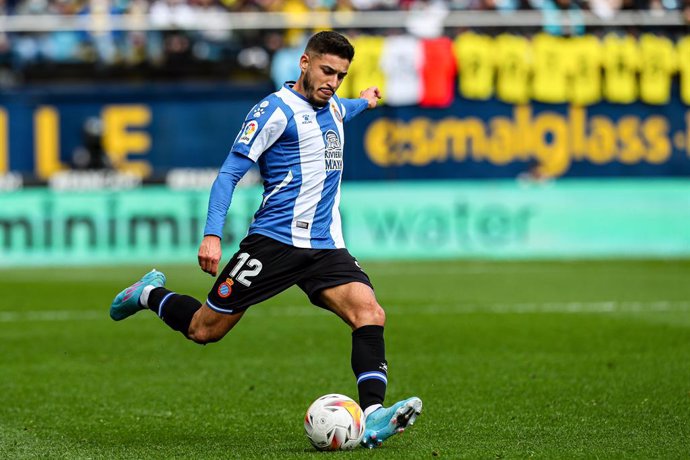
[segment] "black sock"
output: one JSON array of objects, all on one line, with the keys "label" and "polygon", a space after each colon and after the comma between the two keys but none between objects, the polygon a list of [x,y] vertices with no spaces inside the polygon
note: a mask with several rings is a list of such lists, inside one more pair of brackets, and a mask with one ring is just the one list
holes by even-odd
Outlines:
[{"label": "black sock", "polygon": [[357,380],[360,406],[363,410],[372,405],[383,403],[387,384],[387,363],[385,357],[385,347],[383,334],[384,326],[368,325],[356,329],[352,334],[352,346],[351,365]]},{"label": "black sock", "polygon": [[201,308],[201,303],[197,300],[190,296],[177,294],[164,288],[160,287],[152,290],[149,295],[148,300],[148,308],[158,315],[171,329],[181,332],[186,338],[193,315]]}]

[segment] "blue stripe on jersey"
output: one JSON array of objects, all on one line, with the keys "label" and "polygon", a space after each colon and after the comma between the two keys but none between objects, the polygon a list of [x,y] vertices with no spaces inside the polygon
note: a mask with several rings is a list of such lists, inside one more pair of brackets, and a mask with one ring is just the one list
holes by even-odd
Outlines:
[{"label": "blue stripe on jersey", "polygon": [[[270,152],[265,152],[258,160],[261,175],[264,180],[264,190],[262,204],[255,214],[249,233],[260,233],[278,240],[286,244],[292,244],[292,237],[291,230],[294,217],[294,204],[299,194],[302,178],[297,131],[295,126],[294,113],[285,103],[278,99],[280,108],[287,115],[288,123],[281,139],[272,146]],[[286,139],[295,139],[294,145],[287,144]]]},{"label": "blue stripe on jersey", "polygon": [[251,109],[247,115],[240,131],[230,151],[244,155],[256,162],[257,158],[270,146],[262,145],[258,152],[253,148],[255,143],[262,137],[262,132],[265,128],[269,129],[273,128],[272,118],[281,105],[280,100],[275,94],[271,94],[258,103]]},{"label": "blue stripe on jersey", "polygon": [[336,245],[330,232],[330,227],[332,223],[332,212],[336,194],[339,188],[343,162],[343,137],[333,117],[332,108],[327,110],[322,110],[317,113],[316,120],[321,130],[325,147],[324,161],[326,172],[326,177],[320,199],[317,207],[311,232],[312,246],[324,245],[332,247]]},{"label": "blue stripe on jersey", "polygon": [[261,175],[264,181],[264,199],[273,192],[274,188],[282,182],[287,174],[288,170],[292,170],[293,176],[299,176],[299,172],[294,170],[295,165],[299,166],[299,147],[297,142],[289,143],[285,140],[297,138],[294,122],[294,113],[292,109],[279,98],[276,96],[271,102],[283,112],[288,121],[287,125],[280,139],[266,149],[265,153],[259,158],[258,163]]}]

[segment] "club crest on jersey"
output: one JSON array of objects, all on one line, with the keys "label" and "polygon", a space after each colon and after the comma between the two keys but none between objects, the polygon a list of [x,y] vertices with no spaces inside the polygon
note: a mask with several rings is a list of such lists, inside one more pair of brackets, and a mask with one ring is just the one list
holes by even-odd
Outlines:
[{"label": "club crest on jersey", "polygon": [[331,106],[335,115],[335,116],[339,123],[341,123],[343,122],[341,113],[340,112],[337,108],[337,106],[333,103],[331,103]]},{"label": "club crest on jersey", "polygon": [[234,283],[234,282],[231,278],[227,278],[226,281],[220,284],[217,290],[218,295],[222,298],[226,298],[230,296],[232,292],[232,287]]},{"label": "club crest on jersey", "polygon": [[247,123],[244,128],[240,138],[238,141],[240,143],[249,144],[250,140],[251,141],[258,129],[258,122],[253,120]]},{"label": "club crest on jersey", "polygon": [[329,130],[324,134],[325,146],[325,167],[326,171],[338,170],[342,170],[343,166],[343,156],[342,145],[338,135],[334,130]]}]

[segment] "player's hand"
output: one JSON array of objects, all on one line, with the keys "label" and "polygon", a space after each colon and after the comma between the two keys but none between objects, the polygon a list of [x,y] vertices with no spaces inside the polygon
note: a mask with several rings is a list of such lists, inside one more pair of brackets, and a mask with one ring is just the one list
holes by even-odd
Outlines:
[{"label": "player's hand", "polygon": [[366,99],[368,103],[368,109],[372,109],[376,107],[378,102],[382,98],[380,93],[379,88],[374,86],[375,87],[370,87],[360,92],[360,98]]},{"label": "player's hand", "polygon": [[218,236],[212,235],[206,235],[202,241],[198,253],[198,263],[203,271],[212,275],[213,276],[217,276],[218,266],[222,255],[221,240]]}]

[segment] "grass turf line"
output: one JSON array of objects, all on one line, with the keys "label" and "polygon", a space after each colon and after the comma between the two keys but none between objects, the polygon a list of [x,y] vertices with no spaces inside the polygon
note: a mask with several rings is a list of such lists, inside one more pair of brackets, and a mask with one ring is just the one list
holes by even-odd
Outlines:
[{"label": "grass turf line", "polygon": [[[387,347],[390,364],[388,402],[417,393],[425,402],[424,414],[410,431],[388,441],[382,449],[336,454],[354,458],[421,458],[435,455],[448,458],[565,458],[580,457],[685,458],[690,437],[690,371],[687,346],[690,335],[690,261],[492,262],[364,263],[388,312]],[[350,330],[335,317],[310,305],[300,290],[291,290],[251,310],[222,342],[204,347],[189,343],[146,311],[119,324],[108,319],[107,308],[114,294],[150,267],[0,270],[0,458],[299,458],[317,456],[302,433],[302,416],[312,399],[335,391],[357,397],[349,365]],[[171,288],[203,298],[212,280],[192,266],[164,267]],[[540,311],[543,305],[598,305],[604,302],[636,305],[635,309]]]}]

